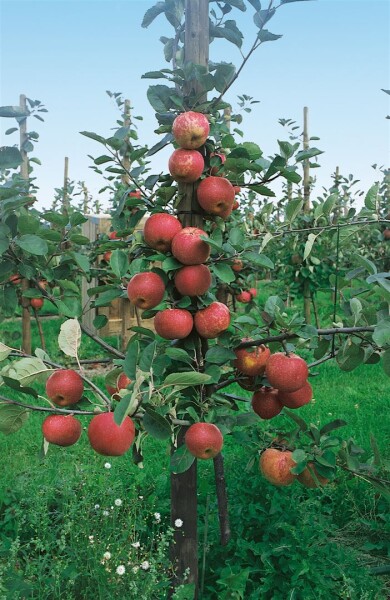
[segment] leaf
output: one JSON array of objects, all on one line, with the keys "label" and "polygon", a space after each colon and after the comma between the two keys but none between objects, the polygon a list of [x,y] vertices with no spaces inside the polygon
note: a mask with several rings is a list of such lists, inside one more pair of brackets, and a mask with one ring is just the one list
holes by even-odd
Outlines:
[{"label": "leaf", "polygon": [[307,431],[308,427],[307,423],[300,417],[296,414],[290,410],[287,410],[285,407],[284,412],[289,418],[290,418],[298,425],[300,430],[303,432]]},{"label": "leaf", "polygon": [[168,348],[165,350],[165,354],[172,359],[177,361],[182,362],[189,364],[191,364],[193,359],[192,358],[185,350],[178,348]]},{"label": "leaf", "polygon": [[139,341],[131,341],[128,346],[126,352],[125,360],[123,364],[123,369],[125,373],[131,380],[135,380],[136,376],[136,369],[138,360],[139,352]]},{"label": "leaf", "polygon": [[266,255],[255,252],[248,252],[250,253],[245,253],[244,257],[243,257],[245,261],[251,262],[258,266],[268,269],[272,269],[274,268],[274,264],[272,260],[267,256]]},{"label": "leaf", "polygon": [[343,427],[347,425],[347,422],[341,419],[337,419],[331,422],[330,422],[324,426],[320,429],[320,435],[323,436],[328,433],[336,429]]},{"label": "leaf", "polygon": [[142,422],[147,432],[153,437],[157,439],[162,440],[169,439],[172,433],[172,429],[170,424],[168,420],[154,410],[147,406],[145,409],[146,411],[143,417]]},{"label": "leaf", "polygon": [[177,474],[182,473],[188,470],[192,465],[195,459],[195,457],[190,453],[185,444],[176,449],[174,453],[171,455],[170,468],[170,472]]},{"label": "leaf", "polygon": [[258,33],[258,39],[263,43],[269,41],[274,41],[281,38],[282,36],[283,35],[274,34],[269,31],[265,29],[261,29]]},{"label": "leaf", "polygon": [[22,164],[23,160],[22,156],[20,152],[17,147],[11,147],[5,146],[0,148],[0,170],[15,169]]},{"label": "leaf", "polygon": [[12,348],[11,348],[0,342],[0,362],[6,359],[12,351]]},{"label": "leaf", "polygon": [[364,351],[361,347],[347,341],[339,351],[336,356],[336,360],[341,370],[348,372],[353,370],[361,364],[364,360]]},{"label": "leaf", "polygon": [[39,256],[43,256],[48,253],[48,246],[46,241],[35,235],[26,234],[15,240],[16,245],[17,245],[23,250],[31,254]]},{"label": "leaf", "polygon": [[[33,357],[25,358],[18,361],[13,361],[11,365],[7,366],[5,374],[10,378],[14,379],[22,386],[26,386],[35,381],[45,381],[52,371],[45,365],[41,359]],[[4,373],[4,369],[2,373]]]},{"label": "leaf", "polygon": [[20,429],[25,423],[29,416],[29,411],[26,409],[20,406],[9,404],[0,404],[0,432],[6,435],[14,433]]},{"label": "leaf", "polygon": [[93,132],[83,131],[81,131],[80,134],[84,136],[99,142],[102,144],[106,145],[106,139],[103,137]]},{"label": "leaf", "polygon": [[375,264],[370,260],[358,254],[354,254],[355,261],[356,261],[362,265],[371,275],[373,274],[377,274],[377,269]]},{"label": "leaf", "polygon": [[147,28],[153,21],[155,18],[165,11],[165,2],[158,2],[158,3],[147,10],[143,18],[142,24],[141,25],[143,28]]},{"label": "leaf", "polygon": [[303,206],[303,200],[299,199],[290,200],[286,206],[285,211],[286,219],[288,222],[292,222],[298,215],[302,210]]},{"label": "leaf", "polygon": [[386,345],[390,344],[390,318],[379,321],[375,328],[373,335],[373,340],[378,346],[382,347]]},{"label": "leaf", "polygon": [[310,149],[299,151],[296,155],[296,162],[298,162],[309,159],[317,155],[319,155],[323,153],[324,152],[316,148],[308,148]]},{"label": "leaf", "polygon": [[119,278],[121,278],[125,276],[129,267],[129,263],[127,253],[119,249],[112,251],[110,259],[110,265],[115,275]]},{"label": "leaf", "polygon": [[367,209],[375,211],[377,207],[378,197],[379,187],[379,183],[372,185],[371,187],[368,191],[365,197],[364,202],[365,206]]},{"label": "leaf", "polygon": [[236,277],[234,272],[233,271],[230,266],[222,263],[215,263],[213,267],[213,271],[218,278],[225,283],[230,283],[234,281]]},{"label": "leaf", "polygon": [[218,345],[213,345],[206,353],[205,358],[206,362],[215,364],[220,365],[224,364],[236,359],[236,354],[231,350]]},{"label": "leaf", "polygon": [[58,344],[63,353],[71,357],[78,358],[78,351],[80,346],[81,340],[81,328],[79,323],[77,319],[69,319],[62,324],[60,330],[58,338]]},{"label": "leaf", "polygon": [[183,388],[188,387],[206,384],[210,382],[210,376],[205,374],[194,371],[189,371],[191,372],[173,373],[168,375],[165,379],[161,387],[174,386],[178,386]]},{"label": "leaf", "polygon": [[312,250],[313,245],[316,239],[319,234],[316,234],[310,233],[306,242],[304,251],[303,260],[307,259],[310,254]]}]

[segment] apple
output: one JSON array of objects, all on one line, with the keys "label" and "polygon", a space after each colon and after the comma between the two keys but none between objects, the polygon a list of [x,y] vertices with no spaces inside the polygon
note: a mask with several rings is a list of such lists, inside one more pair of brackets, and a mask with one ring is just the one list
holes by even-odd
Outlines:
[{"label": "apple", "polygon": [[116,240],[121,239],[117,236],[117,232],[115,231],[111,231],[113,232],[110,232],[108,237],[112,240]]},{"label": "apple", "polygon": [[251,404],[254,411],[257,414],[263,419],[271,419],[280,413],[283,408],[283,406],[278,397],[278,390],[264,386],[254,393],[252,399]]},{"label": "apple", "polygon": [[255,383],[257,382],[257,378],[255,377],[245,376],[241,373],[240,372],[236,374],[239,378],[238,385],[244,389],[250,391],[254,391],[259,388],[259,384]]},{"label": "apple", "polygon": [[36,310],[40,310],[42,307],[44,303],[44,302],[43,298],[31,298],[30,301],[30,306]]},{"label": "apple", "polygon": [[232,207],[232,210],[236,210],[238,209],[240,205],[238,200],[235,200]]},{"label": "apple", "polygon": [[222,153],[211,152],[210,157],[211,158],[217,157],[219,160],[218,165],[211,166],[210,173],[213,176],[218,176],[218,172],[220,171],[221,166],[225,163],[226,159],[226,155]]},{"label": "apple", "polygon": [[193,183],[199,179],[204,169],[204,159],[200,152],[196,150],[189,150],[180,148],[175,150],[169,159],[168,165],[169,171],[175,181],[183,183]]},{"label": "apple", "polygon": [[203,263],[209,258],[210,252],[210,246],[200,237],[203,236],[208,237],[207,233],[201,229],[194,227],[185,227],[175,235],[172,241],[172,253],[174,257],[184,265],[195,265]]},{"label": "apple", "polygon": [[234,189],[229,180],[223,177],[213,176],[209,176],[201,181],[197,190],[197,197],[199,205],[209,214],[219,216],[223,216],[232,211],[234,200]]},{"label": "apple", "polygon": [[[307,466],[301,474],[297,475],[298,481],[303,485],[308,488],[317,488],[327,484],[330,480],[322,476],[316,470],[313,462],[308,462]],[[316,479],[314,477],[312,472],[314,472]]]},{"label": "apple", "polygon": [[46,417],[42,424],[42,432],[47,442],[64,447],[73,445],[78,441],[81,435],[82,429],[80,421],[72,415],[51,415]]},{"label": "apple", "polygon": [[241,191],[241,187],[236,185],[234,186],[233,186],[235,194],[236,195],[240,193]]},{"label": "apple", "polygon": [[209,288],[210,288],[212,280],[211,274],[209,268],[203,264],[198,265],[189,265],[183,267],[176,272],[174,279],[175,286],[179,293],[184,296],[200,296],[206,293]]},{"label": "apple", "polygon": [[9,282],[13,284],[13,285],[17,285],[21,283],[22,279],[18,274],[14,274],[9,277]]},{"label": "apple", "polygon": [[241,259],[234,259],[231,266],[232,270],[236,272],[240,272],[244,267],[244,265]]},{"label": "apple", "polygon": [[135,435],[135,427],[133,422],[130,417],[126,416],[120,427],[114,422],[114,414],[111,412],[106,412],[97,415],[92,418],[88,427],[88,435],[89,441],[93,449],[98,453],[105,456],[121,456],[128,450],[133,442]]},{"label": "apple", "polygon": [[267,362],[266,367],[265,374],[271,386],[283,392],[294,392],[304,386],[308,376],[308,367],[306,362],[300,357],[292,353],[288,355],[280,352],[271,355]]},{"label": "apple", "polygon": [[132,277],[127,286],[127,294],[130,301],[136,306],[144,310],[153,308],[161,302],[165,293],[165,284],[159,275],[151,271],[147,272],[139,273]]},{"label": "apple", "polygon": [[193,326],[193,318],[190,312],[184,309],[177,309],[173,308],[163,310],[157,313],[154,318],[154,326],[157,334],[166,339],[172,340],[175,339],[184,339],[191,333]]},{"label": "apple", "polygon": [[249,303],[252,299],[252,295],[249,291],[245,290],[240,293],[236,295],[236,300],[242,303]]},{"label": "apple", "polygon": [[260,455],[259,467],[264,477],[271,483],[277,486],[287,486],[292,484],[296,477],[290,470],[296,464],[292,458],[292,452],[287,450],[283,451],[273,448],[268,448]]},{"label": "apple", "polygon": [[52,402],[58,406],[69,406],[78,403],[83,395],[84,387],[83,380],[77,372],[71,369],[60,369],[52,373],[46,382],[46,394]]},{"label": "apple", "polygon": [[[242,373],[251,377],[260,376],[264,374],[266,364],[271,354],[269,348],[263,345],[247,348],[243,348],[235,350],[236,358],[233,363],[235,368]],[[244,338],[241,342],[252,341],[248,338]]]},{"label": "apple", "polygon": [[223,446],[223,437],[221,432],[217,426],[211,423],[198,422],[189,427],[185,434],[185,443],[187,448],[192,455],[199,459],[209,459],[213,458],[219,454]]},{"label": "apple", "polygon": [[194,320],[195,328],[200,336],[207,339],[214,339],[228,328],[230,324],[230,312],[227,306],[220,302],[214,302],[195,313]]},{"label": "apple", "polygon": [[142,194],[141,190],[137,189],[129,192],[128,196],[134,198],[141,199],[142,195]]},{"label": "apple", "polygon": [[313,392],[310,383],[306,381],[302,387],[295,391],[291,393],[279,391],[279,398],[283,405],[291,409],[299,408],[309,403],[313,396]]},{"label": "apple", "polygon": [[173,238],[178,232],[182,230],[182,225],[176,217],[167,213],[155,213],[148,218],[145,223],[143,232],[145,243],[150,247],[164,253],[170,251]]},{"label": "apple", "polygon": [[114,387],[106,384],[106,388],[109,394],[112,396],[116,395],[122,389],[126,389],[129,384],[131,383],[131,379],[124,373],[120,373],[116,381],[116,386]]},{"label": "apple", "polygon": [[206,142],[210,129],[209,121],[205,115],[201,113],[192,111],[187,111],[177,116],[174,121],[172,127],[172,133],[176,142],[181,148],[188,149],[196,149],[201,147]]},{"label": "apple", "polygon": [[390,240],[390,229],[385,229],[383,232],[383,236],[385,240]]},{"label": "apple", "polygon": [[253,287],[251,288],[249,288],[249,292],[252,296],[252,298],[255,298],[257,295],[257,289]]},{"label": "apple", "polygon": [[107,262],[109,262],[112,254],[112,251],[106,251],[103,255],[103,260]]}]

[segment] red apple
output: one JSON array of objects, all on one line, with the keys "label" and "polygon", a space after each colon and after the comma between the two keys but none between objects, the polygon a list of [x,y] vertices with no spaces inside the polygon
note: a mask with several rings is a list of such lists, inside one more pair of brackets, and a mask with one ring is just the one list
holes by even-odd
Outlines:
[{"label": "red apple", "polygon": [[135,435],[135,427],[133,422],[129,417],[125,417],[123,422],[119,427],[114,420],[114,415],[111,411],[95,415],[90,422],[88,429],[88,435],[89,441],[93,449],[98,453],[105,456],[119,456],[124,454],[130,447],[133,442]]},{"label": "red apple", "polygon": [[[330,480],[322,476],[316,470],[313,462],[308,462],[307,466],[301,474],[297,475],[298,481],[303,485],[308,488],[317,488],[326,485]],[[313,472],[315,476],[314,479]]]},{"label": "red apple", "polygon": [[213,176],[209,176],[201,181],[197,190],[197,197],[199,205],[209,214],[220,216],[226,215],[228,212],[231,213],[234,201],[234,189],[229,180],[223,177]]},{"label": "red apple", "polygon": [[77,403],[82,398],[84,387],[83,380],[77,372],[71,369],[59,369],[50,375],[46,383],[46,394],[52,402],[58,406],[69,406]]},{"label": "red apple", "polygon": [[200,296],[206,293],[210,286],[212,279],[210,271],[206,265],[201,264],[199,265],[193,265],[185,266],[177,271],[175,275],[174,281],[176,289],[184,296]]},{"label": "red apple", "polygon": [[240,193],[241,191],[241,187],[239,186],[232,186],[234,187],[234,191],[236,195]]},{"label": "red apple", "polygon": [[128,196],[134,198],[141,199],[142,195],[141,190],[137,189],[129,192]]},{"label": "red apple", "polygon": [[14,274],[9,277],[9,282],[13,284],[13,285],[17,285],[21,283],[22,279],[18,274]]},{"label": "red apple", "polygon": [[110,251],[106,251],[103,255],[103,260],[107,262],[111,261],[110,260],[110,256],[111,258],[112,252]]},{"label": "red apple", "polygon": [[252,407],[255,413],[259,415],[263,419],[271,419],[280,413],[283,408],[283,406],[278,397],[278,390],[264,386],[253,394],[252,401],[251,400]]},{"label": "red apple", "polygon": [[117,236],[117,232],[115,231],[113,231],[109,233],[109,239],[114,240],[116,240],[121,239]]},{"label": "red apple", "polygon": [[208,237],[208,235],[201,229],[194,227],[185,227],[175,235],[172,241],[172,253],[175,258],[183,264],[188,265],[195,265],[203,263],[209,258],[210,252],[210,246],[199,237],[202,236]]},{"label": "red apple", "polygon": [[236,295],[236,300],[242,303],[249,303],[252,299],[252,294],[248,291],[244,291],[246,290],[242,291],[241,292],[241,293]]},{"label": "red apple", "polygon": [[165,286],[163,281],[159,275],[153,272],[143,272],[133,276],[129,282],[127,288],[127,294],[130,301],[138,307],[144,310],[153,308],[161,302],[165,293]]},{"label": "red apple", "polygon": [[226,305],[220,302],[214,302],[205,308],[198,311],[194,317],[194,324],[197,331],[200,336],[207,339],[214,339],[228,328],[230,324],[230,312]]},{"label": "red apple", "polygon": [[259,467],[264,477],[271,483],[278,486],[287,486],[292,484],[297,477],[290,471],[296,464],[292,458],[292,452],[287,450],[283,451],[273,448],[268,448],[260,455]]},{"label": "red apple", "polygon": [[131,379],[124,373],[120,373],[116,380],[116,386],[114,387],[106,384],[106,388],[108,392],[111,396],[118,394],[118,392],[122,389],[126,389],[129,384],[131,383]]},{"label": "red apple", "polygon": [[[265,371],[266,364],[271,354],[269,348],[264,345],[260,345],[260,346],[238,349],[234,351],[236,356],[233,364],[237,370],[246,375],[253,377],[263,375]],[[249,338],[244,338],[242,342],[251,341]]]},{"label": "red apple", "polygon": [[226,159],[226,155],[222,153],[219,153],[213,152],[210,154],[210,158],[216,157],[218,158],[220,162],[216,165],[212,166],[210,170],[210,174],[213,176],[218,176],[218,172],[220,171],[221,166],[225,163]]},{"label": "red apple", "polygon": [[240,272],[244,267],[244,265],[241,259],[234,259],[231,266],[232,270],[236,272]]},{"label": "red apple", "polygon": [[44,302],[43,298],[31,298],[30,301],[30,306],[36,310],[40,310],[42,307],[44,303]]},{"label": "red apple", "polygon": [[176,142],[181,148],[188,149],[196,149],[202,146],[206,141],[210,130],[210,126],[207,118],[204,114],[192,111],[187,111],[177,116],[174,121],[172,127],[172,133]]},{"label": "red apple", "polygon": [[155,213],[148,218],[145,222],[143,233],[146,244],[152,248],[164,253],[170,251],[173,238],[178,232],[182,230],[182,225],[176,217],[167,213]]},{"label": "red apple", "polygon": [[189,427],[185,434],[185,443],[190,453],[198,459],[210,459],[219,454],[223,446],[223,437],[221,432],[217,426],[211,423],[198,422]]},{"label": "red apple", "polygon": [[385,229],[383,232],[383,236],[385,240],[390,240],[390,229]]},{"label": "red apple", "polygon": [[42,432],[47,442],[64,447],[73,445],[77,442],[81,435],[82,430],[81,423],[72,415],[51,415],[46,417],[42,424]]},{"label": "red apple", "polygon": [[175,339],[184,339],[191,333],[193,326],[193,318],[190,312],[184,309],[166,309],[157,313],[154,318],[154,325],[157,334],[166,339],[172,340]]},{"label": "red apple", "polygon": [[308,370],[307,363],[300,357],[292,353],[288,355],[280,352],[271,355],[267,362],[266,367],[265,374],[271,386],[283,392],[294,392],[303,387],[308,376]]},{"label": "red apple", "polygon": [[257,289],[253,287],[249,289],[249,291],[252,296],[252,298],[256,297],[257,295]]},{"label": "red apple", "polygon": [[236,210],[238,209],[240,205],[238,200],[235,200],[232,207],[232,210]]},{"label": "red apple", "polygon": [[180,148],[175,150],[169,159],[168,165],[169,171],[175,181],[183,183],[193,183],[199,179],[204,169],[204,159],[200,152],[196,150],[189,150]]},{"label": "red apple", "polygon": [[294,409],[299,408],[309,403],[313,396],[313,392],[310,383],[306,381],[304,385],[296,391],[288,393],[288,392],[279,391],[279,398],[283,405],[289,408]]}]

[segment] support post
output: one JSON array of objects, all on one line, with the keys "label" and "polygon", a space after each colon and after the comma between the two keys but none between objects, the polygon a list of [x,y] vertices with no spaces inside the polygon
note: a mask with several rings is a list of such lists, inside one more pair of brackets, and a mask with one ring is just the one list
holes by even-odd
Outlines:
[{"label": "support post", "polygon": [[[31,355],[31,316],[29,308],[30,304],[28,299],[22,297],[22,347],[24,352]],[[24,145],[27,140],[27,116],[19,123],[20,137],[20,150],[22,157],[22,162],[20,168],[20,177],[26,181],[26,185],[28,185],[29,173],[28,157],[27,153],[24,149]],[[20,97],[20,107],[23,112],[27,111],[27,107],[26,96],[22,94]],[[29,280],[24,278],[22,281],[21,285],[22,293],[30,287]]]},{"label": "support post", "polygon": [[[305,159],[303,167],[304,173],[303,183],[304,205],[304,212],[308,213],[311,207],[310,200],[310,164],[309,159]],[[304,312],[305,320],[307,324],[311,324],[311,300],[310,283],[309,279],[305,279],[303,286]],[[308,107],[304,107],[304,112],[303,110],[304,117],[303,140],[303,149],[306,150],[309,148],[308,114]]]},{"label": "support post", "polygon": [[69,209],[68,185],[69,161],[68,157],[65,157],[64,162],[64,173],[63,194],[63,213],[68,215]]}]

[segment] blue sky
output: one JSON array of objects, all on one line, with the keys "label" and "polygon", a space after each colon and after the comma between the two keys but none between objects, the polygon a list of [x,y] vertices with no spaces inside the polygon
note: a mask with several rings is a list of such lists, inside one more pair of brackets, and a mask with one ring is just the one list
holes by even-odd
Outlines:
[{"label": "blue sky", "polygon": [[[0,105],[18,104],[20,93],[42,101],[49,111],[43,124],[32,118],[28,127],[39,132],[40,138],[35,153],[43,163],[35,172],[40,190],[38,197],[40,206],[47,207],[52,203],[54,188],[62,186],[64,157],[69,156],[70,179],[77,181],[83,180],[94,196],[104,182],[91,171],[88,154],[96,156],[102,153],[98,144],[80,135],[79,131],[88,130],[108,136],[119,115],[113,102],[104,91],[120,92],[132,101],[134,115],[142,114],[144,119],[139,126],[140,139],[151,145],[157,142],[155,116],[145,96],[150,80],[141,80],[143,72],[166,67],[159,36],[172,34],[170,25],[161,16],[147,29],[141,29],[142,14],[155,3],[145,0],[0,0]],[[315,171],[318,180],[314,197],[331,184],[330,176],[338,164],[343,174],[353,173],[361,182],[358,186],[366,190],[378,177],[371,167],[372,163],[387,164],[390,150],[389,96],[379,90],[390,87],[390,3],[386,0],[320,0],[292,3],[282,7],[268,25],[271,32],[284,35],[280,40],[264,44],[251,59],[227,98],[234,105],[238,94],[245,93],[260,101],[241,124],[246,140],[258,142],[266,156],[278,150],[277,139],[285,139],[286,133],[278,123],[278,118],[290,118],[302,124],[303,106],[308,106],[310,134],[321,138],[316,145],[326,152],[319,159],[322,168]],[[210,59],[241,63],[238,51],[225,41],[216,40],[210,47]],[[252,22],[252,6],[245,15],[235,11],[248,48],[256,32]],[[3,135],[4,130],[14,125],[9,119],[1,119],[1,144],[17,143],[17,137]],[[153,172],[165,170],[169,152],[155,157]]]}]

